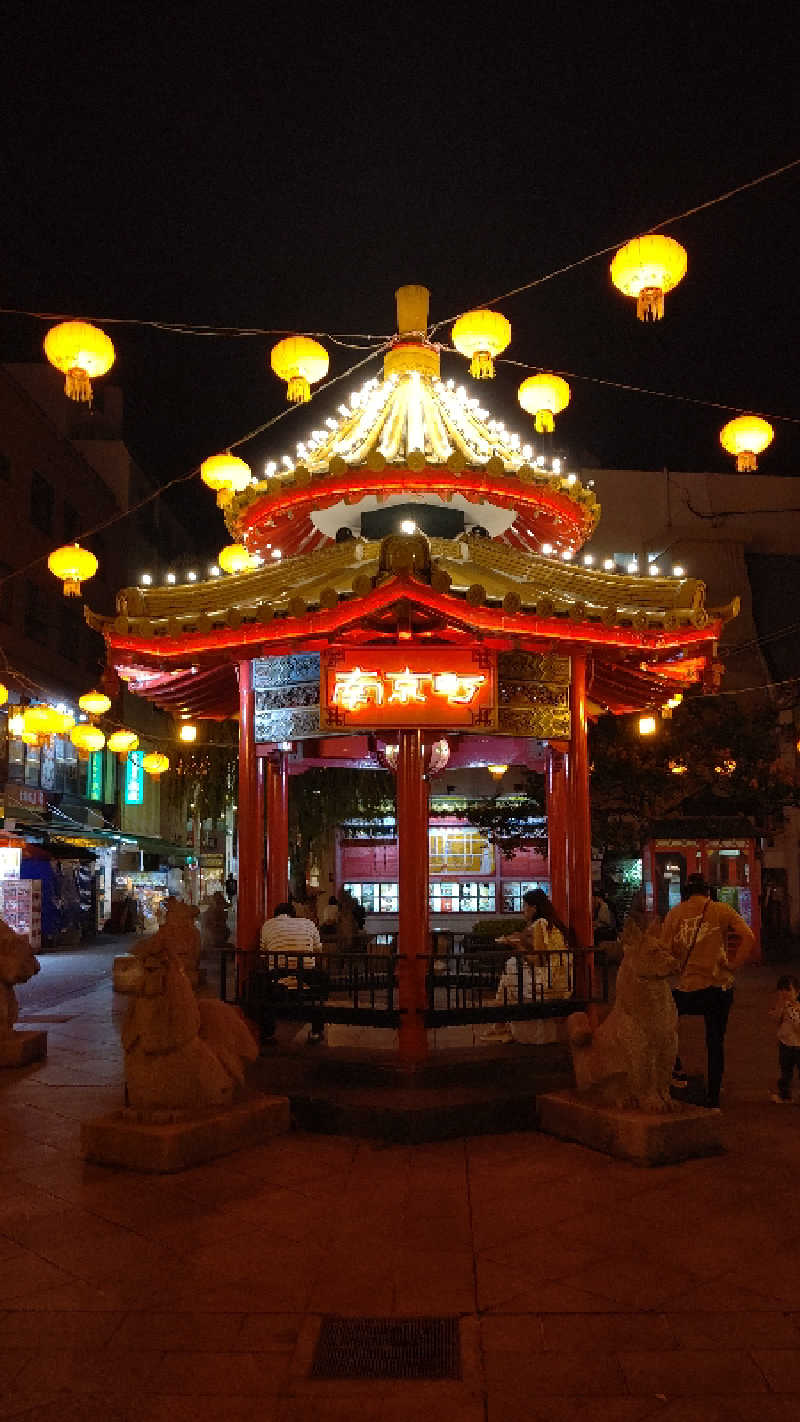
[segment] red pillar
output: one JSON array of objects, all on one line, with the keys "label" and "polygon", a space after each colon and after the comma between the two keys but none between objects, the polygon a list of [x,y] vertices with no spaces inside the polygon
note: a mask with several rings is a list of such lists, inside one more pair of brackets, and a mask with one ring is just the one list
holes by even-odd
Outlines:
[{"label": "red pillar", "polygon": [[567,756],[562,752],[548,746],[547,755],[546,801],[550,895],[556,914],[567,924],[569,917],[568,872],[568,843],[567,828],[568,818],[567,795]]},{"label": "red pillar", "polygon": [[426,973],[429,950],[428,914],[428,785],[424,777],[422,736],[420,730],[400,730],[397,768],[397,816],[399,901],[398,944],[398,991],[401,1013],[399,1035],[400,1056],[410,1062],[422,1060],[427,1053],[427,1035],[424,1022],[426,999]]},{"label": "red pillar", "polygon": [[238,663],[240,709],[239,730],[238,841],[237,947],[244,951],[257,947],[260,924],[259,907],[262,830],[258,818],[258,797],[254,729],[254,695],[251,682],[251,665],[247,660]]},{"label": "red pillar", "polygon": [[266,775],[266,914],[271,917],[276,906],[288,899],[289,888],[288,867],[289,842],[288,833],[288,772],[286,752],[278,751],[268,759]]},{"label": "red pillar", "polygon": [[[572,655],[571,700],[571,727],[568,782],[569,820],[569,880],[570,924],[577,948],[590,949],[593,945],[591,856],[591,837],[586,702],[586,652],[578,652]],[[575,991],[578,996],[588,994],[591,967],[587,963],[587,972],[576,971]]]},{"label": "red pillar", "polygon": [[259,828],[259,868],[258,881],[259,885],[258,910],[260,923],[266,916],[266,852],[265,829],[265,757],[259,756],[256,764],[257,788],[257,817]]}]

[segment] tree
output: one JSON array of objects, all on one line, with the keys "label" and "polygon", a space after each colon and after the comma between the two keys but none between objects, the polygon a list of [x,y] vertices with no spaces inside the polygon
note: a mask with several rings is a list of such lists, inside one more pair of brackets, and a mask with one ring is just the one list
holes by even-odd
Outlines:
[{"label": "tree", "polygon": [[481,831],[492,844],[496,846],[505,857],[512,858],[524,848],[535,848],[541,853],[547,853],[547,834],[541,825],[534,822],[544,814],[544,776],[527,770],[525,792],[512,799],[497,795],[467,802],[464,813],[470,824]]},{"label": "tree", "polygon": [[[206,744],[170,748],[170,773],[164,778],[170,815],[179,823],[182,832],[189,816],[197,825],[208,819],[213,822],[223,818],[227,807],[235,799],[238,745],[238,727],[236,722],[230,721],[214,725]],[[195,833],[195,848],[200,849],[199,834]]]},{"label": "tree", "polygon": [[335,767],[312,769],[291,778],[289,794],[289,834],[291,878],[296,894],[303,896],[310,860],[314,857],[321,861],[330,860],[334,834],[336,826],[353,819],[376,820],[394,813],[395,795],[395,778],[386,772]]},{"label": "tree", "polygon": [[590,741],[592,822],[593,843],[604,850],[637,855],[652,820],[681,814],[738,815],[751,819],[755,829],[764,830],[780,819],[784,805],[798,802],[798,788],[785,773],[780,761],[780,730],[775,709],[769,704],[743,706],[738,698],[695,696],[683,703],[669,720],[659,721],[655,736],[641,737],[637,728],[638,717],[603,716],[591,728]]}]

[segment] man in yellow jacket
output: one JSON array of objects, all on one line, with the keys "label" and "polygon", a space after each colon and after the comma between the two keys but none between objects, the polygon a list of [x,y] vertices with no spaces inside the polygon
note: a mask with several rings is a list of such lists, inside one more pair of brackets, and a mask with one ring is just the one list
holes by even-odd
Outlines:
[{"label": "man in yellow jacket", "polygon": [[[709,887],[699,874],[688,878],[682,897],[684,901],[670,910],[663,924],[662,939],[679,963],[679,977],[674,996],[679,1015],[695,1015],[704,1017],[707,1049],[708,1106],[717,1109],[724,1068],[724,1038],[733,997],[733,974],[751,958],[755,943],[754,936],[743,918],[727,904],[711,901]],[[680,1059],[676,1063],[676,1076],[680,1071]]]}]

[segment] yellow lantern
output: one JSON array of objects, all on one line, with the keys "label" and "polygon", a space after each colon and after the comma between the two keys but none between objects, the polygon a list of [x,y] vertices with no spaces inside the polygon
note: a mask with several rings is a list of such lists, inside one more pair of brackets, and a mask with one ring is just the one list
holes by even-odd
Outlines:
[{"label": "yellow lantern", "polygon": [[12,737],[19,738],[24,734],[25,730],[24,715],[20,710],[9,716],[8,723],[8,732]]},{"label": "yellow lantern", "polygon": [[126,729],[122,729],[112,733],[108,738],[107,745],[109,750],[120,755],[125,755],[139,746],[139,739],[135,732]]},{"label": "yellow lantern", "polygon": [[644,715],[639,718],[638,725],[638,731],[641,736],[647,736],[655,734],[657,727],[657,721],[655,716],[651,715]]},{"label": "yellow lantern", "polygon": [[8,688],[2,683],[0,683],[0,705],[4,705],[8,700],[9,695]]},{"label": "yellow lantern", "polygon": [[451,336],[453,344],[459,353],[470,359],[470,374],[477,379],[494,378],[494,357],[502,353],[511,341],[511,325],[502,314],[486,309],[478,309],[466,313],[457,320],[452,329]]},{"label": "yellow lantern", "polygon": [[63,546],[51,553],[48,559],[48,568],[57,577],[63,580],[64,596],[80,596],[82,582],[94,576],[98,567],[98,560],[93,554],[76,543]]},{"label": "yellow lantern", "polygon": [[571,394],[569,384],[561,377],[551,374],[538,374],[523,381],[518,390],[518,399],[522,409],[535,417],[535,428],[538,433],[554,431],[554,416],[558,414],[569,404]]},{"label": "yellow lantern", "polygon": [[195,742],[197,737],[197,726],[189,722],[185,722],[180,727],[179,735],[182,742],[189,743]]},{"label": "yellow lantern", "polygon": [[218,557],[218,564],[226,573],[235,574],[250,570],[257,565],[255,559],[242,544],[231,544],[222,549]]},{"label": "yellow lantern", "polygon": [[113,342],[102,330],[88,323],[80,321],[68,321],[59,324],[49,330],[44,341],[45,356],[52,365],[66,375],[66,393],[69,398],[83,402],[91,402],[91,379],[106,374],[114,363],[115,353]]},{"label": "yellow lantern", "polygon": [[68,733],[75,725],[75,717],[69,712],[56,711],[57,721],[54,726],[54,733],[63,735]]},{"label": "yellow lantern", "polygon": [[105,734],[97,727],[89,723],[82,723],[75,726],[70,733],[70,739],[72,743],[79,751],[86,754],[102,750],[106,742]]},{"label": "yellow lantern", "polygon": [[60,715],[54,708],[47,705],[40,705],[27,708],[24,713],[24,728],[25,732],[44,738],[56,733],[59,729]]},{"label": "yellow lantern", "polygon": [[727,452],[736,456],[736,467],[738,472],[754,472],[757,468],[757,456],[770,445],[774,437],[773,427],[765,420],[752,414],[747,414],[729,421],[720,432],[720,443]]},{"label": "yellow lantern", "polygon": [[37,733],[33,731],[23,730],[21,737],[23,743],[33,746],[39,745],[41,738]]},{"label": "yellow lantern", "polygon": [[672,238],[657,233],[644,235],[625,244],[614,256],[610,268],[612,282],[623,294],[637,299],[637,317],[642,321],[662,319],[664,312],[664,295],[681,281],[687,271],[687,254],[682,245]]},{"label": "yellow lantern", "polygon": [[310,385],[324,378],[329,368],[329,357],[324,347],[316,341],[306,336],[291,336],[279,342],[272,348],[270,360],[272,370],[278,377],[287,381],[287,398],[290,403],[303,403],[310,400]]},{"label": "yellow lantern", "polygon": [[79,699],[78,704],[81,710],[90,715],[103,715],[111,708],[111,699],[103,693],[98,691],[92,691],[82,695]]},{"label": "yellow lantern", "polygon": [[201,463],[200,472],[202,481],[216,493],[218,506],[222,507],[229,502],[235,493],[239,493],[249,485],[252,475],[251,467],[243,460],[228,452],[211,456]]},{"label": "yellow lantern", "polygon": [[157,777],[169,769],[169,760],[167,756],[158,752],[154,752],[145,756],[142,763],[144,771],[153,776]]}]

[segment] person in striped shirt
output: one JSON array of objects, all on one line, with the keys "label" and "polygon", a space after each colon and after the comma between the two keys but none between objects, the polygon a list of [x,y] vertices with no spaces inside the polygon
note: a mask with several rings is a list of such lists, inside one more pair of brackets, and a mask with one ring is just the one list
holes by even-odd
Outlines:
[{"label": "person in striped shirt", "polygon": [[[279,961],[271,972],[275,984],[296,992],[302,981],[303,987],[314,991],[315,996],[324,997],[327,990],[327,975],[317,969],[315,955],[321,951],[321,942],[317,927],[311,920],[297,917],[294,905],[289,902],[284,902],[276,906],[272,919],[265,920],[260,937],[261,953],[287,955],[284,961]],[[310,1011],[310,1027],[308,1042],[313,1045],[324,1041],[324,1014],[321,1006],[313,1005]],[[297,979],[298,959],[301,959],[302,977]],[[274,1018],[271,1032],[265,1028],[266,1037],[274,1036]]]}]

